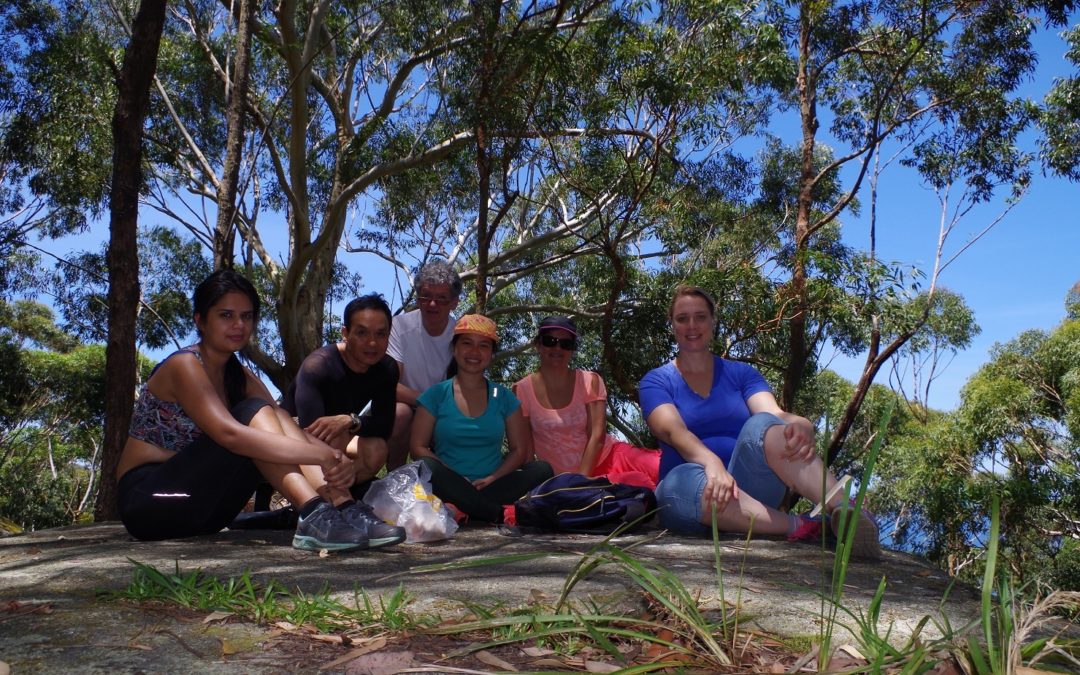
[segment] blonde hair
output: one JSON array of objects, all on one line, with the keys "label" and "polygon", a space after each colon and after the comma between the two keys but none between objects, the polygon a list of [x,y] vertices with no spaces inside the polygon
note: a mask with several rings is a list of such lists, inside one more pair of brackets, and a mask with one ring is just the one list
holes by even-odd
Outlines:
[{"label": "blonde hair", "polygon": [[674,307],[677,301],[682,297],[691,296],[701,298],[707,304],[710,316],[715,318],[715,302],[712,296],[702,288],[695,285],[682,284],[676,287],[673,297],[669,306],[668,317],[670,321],[673,317]]}]

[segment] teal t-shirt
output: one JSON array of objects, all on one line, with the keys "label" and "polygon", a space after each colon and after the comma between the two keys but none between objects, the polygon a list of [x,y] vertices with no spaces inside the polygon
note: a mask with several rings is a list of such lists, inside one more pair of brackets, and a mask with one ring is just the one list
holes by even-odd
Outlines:
[{"label": "teal t-shirt", "polygon": [[502,446],[505,433],[505,419],[520,406],[520,402],[508,388],[488,381],[488,404],[483,414],[477,417],[468,417],[459,410],[453,395],[453,378],[436,384],[425,390],[416,401],[436,418],[432,439],[432,450],[441,461],[457,473],[472,481],[492,474],[503,461]]}]

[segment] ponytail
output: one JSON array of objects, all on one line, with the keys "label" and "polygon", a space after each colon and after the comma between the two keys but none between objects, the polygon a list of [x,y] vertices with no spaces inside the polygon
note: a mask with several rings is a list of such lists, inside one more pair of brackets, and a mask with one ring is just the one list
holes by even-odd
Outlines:
[{"label": "ponytail", "polygon": [[246,398],[247,381],[245,372],[236,354],[232,353],[226,363],[224,370],[224,379],[227,401],[230,408],[235,407],[238,403]]}]

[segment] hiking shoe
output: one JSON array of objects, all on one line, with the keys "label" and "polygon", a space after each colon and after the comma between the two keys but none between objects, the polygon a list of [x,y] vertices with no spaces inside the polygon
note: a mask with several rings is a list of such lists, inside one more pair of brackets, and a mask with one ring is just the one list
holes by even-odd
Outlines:
[{"label": "hiking shoe", "polygon": [[840,506],[832,511],[829,518],[829,525],[834,537],[841,540],[841,520],[844,520],[843,529],[850,530],[850,520],[856,517],[851,548],[851,557],[872,560],[879,560],[881,555],[879,531],[875,518],[872,513],[864,509],[857,513],[852,507],[854,503],[854,498],[849,504]]},{"label": "hiking shoe", "polygon": [[293,547],[301,550],[318,551],[322,550],[335,551],[345,551],[364,548],[369,545],[367,533],[352,526],[333,505],[324,501],[307,517],[299,519],[293,541]]},{"label": "hiking shoe", "polygon": [[804,515],[797,516],[800,521],[799,525],[787,536],[787,540],[791,542],[820,542],[822,537],[822,523],[820,519],[816,518],[811,518]]},{"label": "hiking shoe", "polygon": [[361,501],[355,501],[339,511],[347,523],[359,531],[365,533],[368,539],[368,547],[375,548],[402,543],[406,538],[406,531],[401,527],[388,524],[377,516],[369,505]]}]

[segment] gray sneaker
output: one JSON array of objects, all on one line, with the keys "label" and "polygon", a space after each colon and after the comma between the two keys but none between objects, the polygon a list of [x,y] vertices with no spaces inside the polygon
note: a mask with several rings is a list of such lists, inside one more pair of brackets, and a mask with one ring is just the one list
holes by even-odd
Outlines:
[{"label": "gray sneaker", "polygon": [[[842,505],[832,511],[828,520],[833,536],[839,539],[847,534],[843,530],[852,531],[851,557],[856,559],[881,560],[880,535],[875,516],[870,512],[864,509],[858,515],[850,505]],[[850,523],[852,518],[857,518],[853,529]]]},{"label": "gray sneaker", "polygon": [[333,505],[323,501],[308,517],[299,519],[293,541],[293,547],[301,550],[316,551],[324,550],[333,551],[345,551],[369,547],[369,542],[366,531],[358,529],[349,523]]},{"label": "gray sneaker", "polygon": [[406,532],[404,528],[386,523],[375,514],[369,505],[358,500],[339,511],[345,520],[357,530],[365,533],[368,539],[370,549],[402,543],[406,538]]}]

